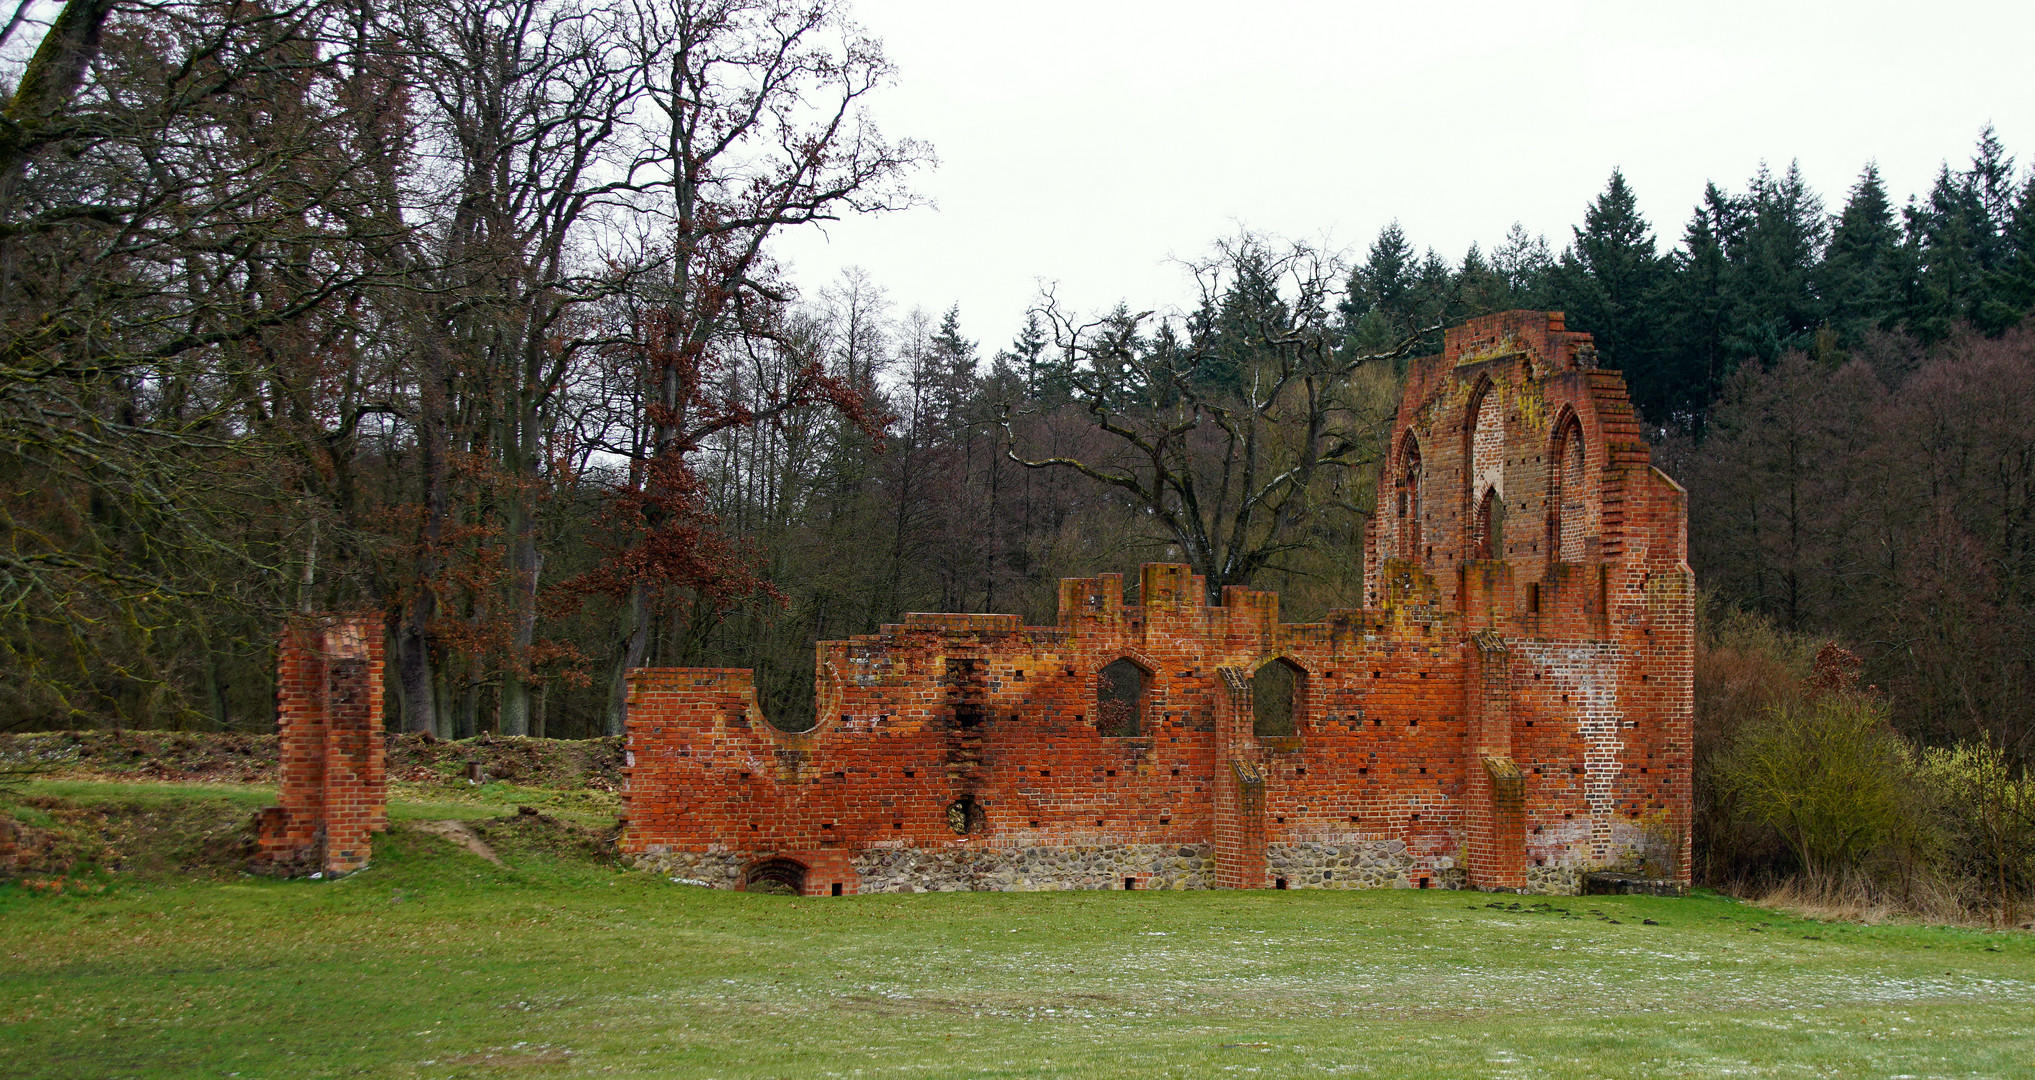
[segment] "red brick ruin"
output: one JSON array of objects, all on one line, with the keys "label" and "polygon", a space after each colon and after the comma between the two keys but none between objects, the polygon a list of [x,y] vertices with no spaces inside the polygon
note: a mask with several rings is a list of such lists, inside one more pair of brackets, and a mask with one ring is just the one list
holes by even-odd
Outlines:
[{"label": "red brick ruin", "polygon": [[349,874],[368,865],[372,833],[386,830],[386,783],[383,729],[383,629],[373,617],[342,617],[287,629],[281,641],[277,689],[281,767],[279,805],[258,814],[259,862],[280,873]]},{"label": "red brick ruin", "polygon": [[759,711],[749,670],[641,668],[630,675],[625,851],[641,866],[716,887],[788,886],[806,894],[977,889],[1430,887],[1574,893],[1590,871],[1619,870],[1686,885],[1689,874],[1694,599],[1683,488],[1652,467],[1620,374],[1598,368],[1590,335],[1565,331],[1562,314],[1516,311],[1474,320],[1447,333],[1443,355],[1412,361],[1364,554],[1366,607],[1302,624],[1281,623],[1275,594],[1229,587],[1215,606],[1187,566],[1146,564],[1129,602],[1121,574],[1062,581],[1057,626],[1026,627],[1011,615],[914,614],[876,634],[818,645],[817,725],[797,734],[774,727]]}]

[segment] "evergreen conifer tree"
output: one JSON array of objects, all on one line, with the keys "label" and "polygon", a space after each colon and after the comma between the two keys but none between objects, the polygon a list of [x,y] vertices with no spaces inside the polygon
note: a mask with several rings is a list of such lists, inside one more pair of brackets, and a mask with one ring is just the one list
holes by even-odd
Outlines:
[{"label": "evergreen conifer tree", "polygon": [[939,413],[951,427],[965,424],[965,410],[977,384],[977,363],[976,344],[961,336],[958,320],[958,305],[952,305],[945,313],[929,340],[933,377],[936,381],[935,399]]},{"label": "evergreen conifer tree", "polygon": [[1902,300],[1907,290],[1907,275],[1901,233],[1876,163],[1868,163],[1851,189],[1844,208],[1837,217],[1825,255],[1816,272],[1816,288],[1824,302],[1827,320],[1843,345],[1855,345],[1869,330],[1891,330],[1899,318]]},{"label": "evergreen conifer tree", "polygon": [[1529,236],[1522,224],[1515,221],[1501,245],[1494,251],[1492,262],[1494,270],[1504,278],[1510,294],[1509,307],[1539,309],[1548,307],[1552,301],[1551,278],[1555,263],[1545,236]]},{"label": "evergreen conifer tree", "polygon": [[1907,311],[1909,328],[1927,343],[1943,339],[1961,322],[1995,335],[2019,320],[2011,298],[1992,296],[1993,287],[2011,260],[2007,235],[2015,212],[2014,164],[1989,124],[1981,134],[1970,171],[1956,172],[1943,165],[1925,203],[1909,205],[1906,223],[1917,261],[1917,282]]},{"label": "evergreen conifer tree", "polygon": [[2031,174],[2014,205],[2004,237],[2000,265],[1989,282],[1990,302],[1998,306],[1996,310],[1988,313],[1989,320],[2003,326],[2017,324],[2035,310],[2035,174]]},{"label": "evergreen conifer tree", "polygon": [[1008,348],[1000,354],[1016,374],[1027,400],[1040,401],[1063,401],[1071,391],[1071,371],[1066,369],[1066,362],[1047,356],[1048,338],[1036,311],[1027,311],[1024,324]]},{"label": "evergreen conifer tree", "polygon": [[1636,198],[1620,171],[1614,168],[1604,192],[1587,207],[1584,226],[1574,229],[1574,242],[1565,250],[1555,276],[1555,296],[1575,329],[1592,332],[1603,362],[1623,369],[1635,403],[1654,423],[1668,423],[1677,392],[1668,373],[1659,367],[1658,326],[1665,273],[1662,259],[1656,254],[1655,239],[1637,207]]},{"label": "evergreen conifer tree", "polygon": [[1457,275],[1456,293],[1466,317],[1511,309],[1518,306],[1506,277],[1484,257],[1479,246],[1473,242],[1465,255]]},{"label": "evergreen conifer tree", "polygon": [[1388,349],[1411,330],[1411,307],[1418,274],[1414,253],[1396,219],[1385,226],[1370,247],[1365,261],[1352,272],[1345,297],[1337,305],[1348,347],[1361,353]]},{"label": "evergreen conifer tree", "polygon": [[1770,363],[1788,351],[1807,350],[1823,317],[1822,306],[1813,288],[1813,277],[1828,230],[1819,198],[1808,188],[1795,163],[1785,173],[1776,179],[1763,165],[1749,186],[1746,225],[1732,254],[1735,318],[1729,345],[1737,353]]},{"label": "evergreen conifer tree", "polygon": [[1667,342],[1662,349],[1661,368],[1668,389],[1663,423],[1700,433],[1712,400],[1736,365],[1737,358],[1726,345],[1734,307],[1731,291],[1732,270],[1727,252],[1740,230],[1741,208],[1729,195],[1710,182],[1687,224],[1680,248],[1671,256],[1672,274],[1666,292]]}]

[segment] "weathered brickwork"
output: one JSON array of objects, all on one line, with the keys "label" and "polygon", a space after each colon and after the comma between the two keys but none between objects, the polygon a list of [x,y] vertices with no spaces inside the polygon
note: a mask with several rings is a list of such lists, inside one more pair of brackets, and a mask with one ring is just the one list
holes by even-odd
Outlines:
[{"label": "weathered brickwork", "polygon": [[[1559,314],[1511,311],[1450,331],[1443,354],[1413,362],[1365,559],[1367,606],[1303,624],[1280,623],[1276,595],[1231,587],[1213,605],[1187,566],[1145,565],[1130,601],[1120,574],[1062,582],[1058,625],[1035,628],[1007,615],[912,615],[876,634],[818,646],[818,724],[803,733],[782,732],[762,716],[746,669],[644,669],[631,673],[625,852],[671,876],[727,887],[790,882],[810,894],[953,889],[1288,887],[1447,887],[1576,892],[1587,870],[1616,866],[1687,882],[1694,602],[1683,490],[1651,467],[1619,375],[1597,368],[1589,335],[1564,332]],[[1293,669],[1292,735],[1254,731],[1253,674],[1273,662]]]},{"label": "weathered brickwork", "polygon": [[383,632],[376,619],[365,617],[344,617],[287,629],[281,642],[277,683],[281,769],[278,804],[258,816],[260,860],[278,872],[344,874],[366,866],[371,854],[371,834],[386,829],[386,781],[383,732]]}]

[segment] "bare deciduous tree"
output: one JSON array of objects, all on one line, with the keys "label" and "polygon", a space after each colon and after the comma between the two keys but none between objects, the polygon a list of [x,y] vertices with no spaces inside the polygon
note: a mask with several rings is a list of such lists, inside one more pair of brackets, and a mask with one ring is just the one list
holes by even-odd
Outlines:
[{"label": "bare deciduous tree", "polygon": [[1134,315],[1122,308],[1102,318],[1079,323],[1049,294],[1040,310],[1072,376],[1075,402],[1110,440],[1106,451],[1086,457],[1051,456],[1034,459],[1021,453],[1016,409],[1005,409],[1003,424],[1009,458],[1030,469],[1068,469],[1123,493],[1206,581],[1212,599],[1228,585],[1242,585],[1316,539],[1309,531],[1336,515],[1359,520],[1371,513],[1361,475],[1381,458],[1381,427],[1395,402],[1385,380],[1373,385],[1357,380],[1360,370],[1403,356],[1428,330],[1419,331],[1385,353],[1352,355],[1337,350],[1341,337],[1329,320],[1328,301],[1342,274],[1334,260],[1303,244],[1277,250],[1249,235],[1219,246],[1213,256],[1193,265],[1201,305],[1183,320],[1184,338],[1167,319],[1149,339],[1142,332],[1150,312]]}]

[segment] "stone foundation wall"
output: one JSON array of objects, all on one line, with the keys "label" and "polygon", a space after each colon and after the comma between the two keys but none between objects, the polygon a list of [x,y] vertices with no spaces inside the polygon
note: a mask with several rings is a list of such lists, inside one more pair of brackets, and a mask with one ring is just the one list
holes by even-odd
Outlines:
[{"label": "stone foundation wall", "polygon": [[638,869],[651,871],[689,883],[733,890],[742,883],[746,866],[757,860],[755,856],[738,854],[707,854],[688,852],[646,852],[634,856],[633,865]]},{"label": "stone foundation wall", "polygon": [[970,850],[909,848],[868,850],[856,855],[852,862],[861,878],[861,892],[1121,890],[1129,878],[1141,889],[1205,889],[1214,887],[1215,862],[1210,845],[1129,844],[1125,845],[1000,848]]},{"label": "stone foundation wall", "polygon": [[1525,892],[1549,895],[1580,895],[1583,890],[1583,879],[1586,871],[1575,867],[1549,867],[1537,866],[1527,868]]},{"label": "stone foundation wall", "polygon": [[[852,857],[858,892],[1053,891],[1122,889],[1127,877],[1140,889],[1206,889],[1215,887],[1213,854],[1210,844],[1022,847],[977,849],[900,848],[867,850]],[[1425,858],[1411,854],[1403,840],[1268,843],[1267,860],[1273,878],[1286,878],[1289,889],[1417,888],[1424,877],[1432,889],[1468,889],[1467,872],[1448,856]],[[747,868],[767,858],[766,853],[666,852],[638,853],[634,866],[691,884],[727,889],[740,888]],[[1522,893],[1550,895],[1581,895],[1587,870],[1571,867],[1530,867]]]},{"label": "stone foundation wall", "polygon": [[1414,855],[1402,839],[1337,842],[1300,842],[1267,844],[1266,859],[1272,879],[1285,879],[1289,888],[1369,889],[1368,888],[1419,888],[1424,877],[1431,888],[1458,889],[1467,887],[1466,872],[1449,856],[1425,858]]},{"label": "stone foundation wall", "polygon": [[[850,892],[904,892],[1121,890],[1128,878],[1140,889],[1205,889],[1214,887],[1214,859],[1210,845],[1126,845],[986,848],[897,848],[864,850],[851,859],[859,881]],[[650,852],[634,856],[634,866],[691,883],[731,889],[741,886],[747,868],[766,859],[765,853]]]}]

